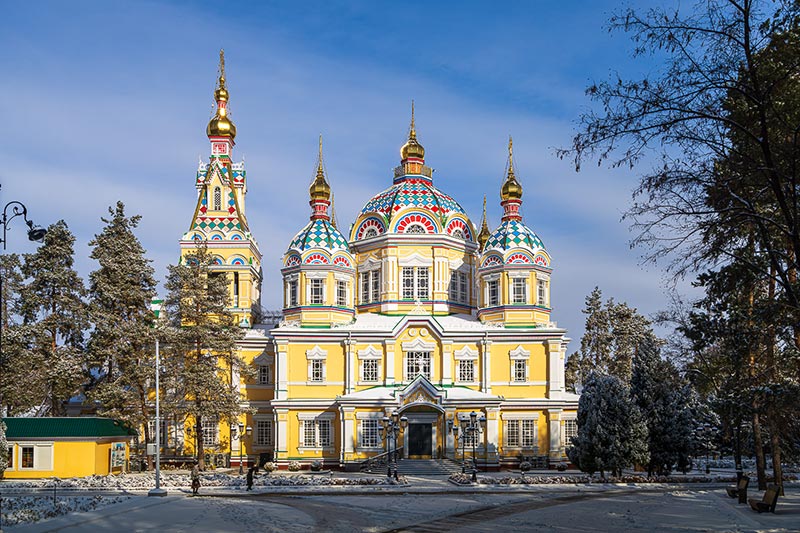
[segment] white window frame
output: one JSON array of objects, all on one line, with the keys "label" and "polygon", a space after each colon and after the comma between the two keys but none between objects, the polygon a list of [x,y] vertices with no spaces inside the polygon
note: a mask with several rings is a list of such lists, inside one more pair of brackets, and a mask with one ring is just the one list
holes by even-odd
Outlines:
[{"label": "white window frame", "polygon": [[[382,429],[381,420],[375,416],[370,418],[364,418],[359,420],[358,429],[358,448],[365,450],[379,450],[383,448],[382,441],[383,441],[381,433]],[[369,441],[367,441],[367,437],[369,437]]]},{"label": "white window frame", "polygon": [[533,450],[538,453],[538,419],[539,417],[537,413],[510,413],[502,415],[503,421],[504,447],[508,449],[517,450]]},{"label": "white window frame", "polygon": [[336,302],[337,306],[342,307],[348,307],[348,284],[347,280],[337,279],[336,282]]},{"label": "white window frame", "polygon": [[[432,351],[415,350],[407,352],[405,356],[406,362],[405,369],[407,381],[411,381],[419,375],[423,375],[428,381],[432,380],[433,361],[432,360]],[[420,369],[420,365],[423,369],[427,366],[427,373]],[[412,364],[415,368],[412,370]]]},{"label": "white window frame", "polygon": [[311,278],[307,280],[308,284],[308,305],[324,305],[325,301],[325,280],[318,278]]},{"label": "white window frame", "polygon": [[[577,418],[573,417],[567,417],[561,419],[561,444],[562,448],[566,448],[572,446],[572,445],[568,437],[573,436],[577,437],[578,431],[577,422]],[[567,436],[567,430],[568,422],[570,426],[574,426],[574,434]]]},{"label": "white window frame", "polygon": [[370,270],[360,272],[359,276],[360,304],[367,304],[381,301],[380,300],[380,285],[381,277],[379,268],[375,268]]},{"label": "white window frame", "polygon": [[[299,425],[299,448],[306,450],[310,449],[314,450],[331,449],[334,445],[334,430],[332,422],[335,414],[326,412],[320,413],[298,413]],[[320,430],[321,426],[327,427],[327,430]],[[327,436],[327,440],[322,439],[323,434]],[[308,442],[310,434],[312,442]]]},{"label": "white window frame", "polygon": [[273,384],[272,377],[272,370],[271,365],[267,364],[259,364],[258,369],[257,384],[262,385],[269,385]]},{"label": "white window frame", "polygon": [[457,360],[457,383],[476,383],[475,372],[475,361],[469,360]]},{"label": "white window frame", "polygon": [[412,266],[401,266],[401,299],[406,300],[430,300],[430,271],[428,267]]},{"label": "white window frame", "polygon": [[469,302],[469,292],[468,273],[458,270],[452,270],[451,275],[449,289],[449,296],[450,300],[457,303],[468,304]]},{"label": "white window frame", "polygon": [[[530,366],[529,364],[530,352],[519,345],[518,347],[510,351],[509,350],[510,366],[510,381],[512,385],[517,384],[527,384],[530,380]],[[520,366],[524,366],[524,380],[518,379],[520,376],[518,372]]]},{"label": "white window frame", "polygon": [[[307,384],[312,385],[324,385],[327,379],[326,370],[327,351],[322,349],[318,344],[311,349],[306,351],[307,363],[308,363]],[[321,379],[315,379],[315,369],[321,371]]]},{"label": "white window frame", "polygon": [[[14,470],[26,472],[35,471],[54,471],[54,442],[26,442],[20,441],[15,443],[9,442],[9,448],[13,448],[16,443],[17,453],[12,452],[15,462],[15,466]],[[33,460],[32,466],[23,468],[22,463],[24,455],[24,448],[32,448]]]},{"label": "white window frame", "polygon": [[[382,367],[381,363],[383,354],[382,351],[370,345],[366,348],[358,351],[358,358],[360,362],[359,375],[360,380],[358,384],[372,384],[381,382],[381,375]],[[366,379],[366,363],[377,366],[375,380]]]},{"label": "white window frame", "polygon": [[545,307],[549,307],[548,288],[549,282],[545,279],[537,279],[537,302],[539,306]]},{"label": "white window frame", "polygon": [[[501,301],[500,286],[500,276],[499,272],[494,274],[483,276],[484,298],[483,307],[491,307],[499,305]],[[490,297],[492,293],[492,288],[497,289],[494,291],[495,297],[494,300]]]},{"label": "white window frame", "polygon": [[512,304],[528,304],[527,291],[527,279],[520,277],[510,277],[511,285],[511,300]]},{"label": "white window frame", "polygon": [[[254,448],[270,448],[274,446],[274,440],[273,421],[267,418],[254,418],[255,428],[255,433],[253,441],[254,443]],[[266,432],[266,438],[263,437]]]},{"label": "white window frame", "polygon": [[203,417],[201,422],[201,426],[203,447],[212,449],[219,447],[219,418]]}]

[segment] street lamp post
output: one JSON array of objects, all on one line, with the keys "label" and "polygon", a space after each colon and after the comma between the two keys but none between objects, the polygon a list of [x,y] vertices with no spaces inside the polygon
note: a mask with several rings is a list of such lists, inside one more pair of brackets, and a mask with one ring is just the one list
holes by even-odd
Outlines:
[{"label": "street lamp post", "polygon": [[[394,411],[390,417],[384,416],[382,419],[383,430],[387,448],[387,477],[392,477],[392,471],[394,466],[394,479],[399,480],[397,461],[397,438],[401,430],[407,428],[408,420],[406,416],[400,417],[398,412]],[[392,451],[392,441],[394,444],[394,451]]]},{"label": "street lamp post", "polygon": [[[160,487],[160,459],[161,437],[160,398],[160,350],[158,332],[158,325],[156,321],[155,326],[155,353],[156,357],[155,366],[155,441],[155,487],[148,492],[148,496],[166,496],[168,492]],[[157,321],[160,315],[161,308],[153,309]],[[151,301],[151,308],[155,303]]]},{"label": "street lamp post", "polygon": [[238,427],[233,424],[231,428],[234,433],[238,428],[238,433],[235,433],[239,440],[239,473],[240,475],[244,473],[243,468],[243,449],[244,437],[245,435],[250,436],[252,432],[252,427],[248,425],[247,427],[243,422],[239,422]]},{"label": "street lamp post", "polygon": [[[457,420],[454,423],[453,419],[449,420],[450,428],[454,436],[455,442],[455,448],[456,462],[457,460],[457,452],[459,444],[459,426]],[[465,472],[465,457],[463,443],[464,443],[463,434],[461,435],[462,449],[462,454],[461,473],[464,474]]]},{"label": "street lamp post", "polygon": [[[8,224],[15,218],[22,216],[28,228],[27,236],[30,241],[37,242],[42,242],[48,230],[34,224],[33,221],[28,219],[26,206],[20,202],[16,201],[11,201],[4,206],[0,223],[3,234],[1,242],[3,251],[5,251],[7,246],[7,236]],[[0,275],[0,374],[2,374],[5,366],[5,362],[2,350],[2,331],[5,324],[5,317],[3,316],[4,306],[2,287],[2,275]],[[5,415],[5,403],[0,395],[0,415]],[[9,216],[9,208],[11,208],[11,213]]]}]

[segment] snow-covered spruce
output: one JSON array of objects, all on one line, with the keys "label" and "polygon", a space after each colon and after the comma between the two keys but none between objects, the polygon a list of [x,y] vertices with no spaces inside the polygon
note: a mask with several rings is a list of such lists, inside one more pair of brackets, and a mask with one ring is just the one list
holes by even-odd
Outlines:
[{"label": "snow-covered spruce", "polygon": [[130,497],[116,496],[112,497],[98,496],[58,498],[54,506],[52,496],[31,496],[4,498],[2,510],[2,525],[7,526],[34,522],[74,512],[84,512],[89,511],[112,504],[119,503],[128,499]]}]

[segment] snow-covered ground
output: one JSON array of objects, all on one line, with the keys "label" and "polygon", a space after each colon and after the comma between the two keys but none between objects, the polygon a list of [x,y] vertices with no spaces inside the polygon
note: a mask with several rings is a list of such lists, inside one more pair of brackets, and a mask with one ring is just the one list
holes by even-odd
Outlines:
[{"label": "snow-covered ground", "polygon": [[69,513],[90,511],[127,500],[129,496],[115,496],[111,497],[105,496],[66,497],[57,496],[54,503],[53,496],[22,496],[10,498],[3,498],[2,505],[2,527],[11,526],[19,524],[37,522],[41,520],[51,518]]}]

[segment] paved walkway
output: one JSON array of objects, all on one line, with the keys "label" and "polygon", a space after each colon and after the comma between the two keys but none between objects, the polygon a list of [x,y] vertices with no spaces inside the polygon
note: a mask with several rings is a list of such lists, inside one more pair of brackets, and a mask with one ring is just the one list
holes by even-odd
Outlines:
[{"label": "paved walkway", "polygon": [[800,485],[787,484],[787,496],[779,501],[777,514],[758,514],[726,496],[722,486],[582,485],[539,485],[500,491],[481,488],[461,488],[435,479],[417,480],[409,487],[307,487],[279,493],[265,490],[249,492],[222,488],[205,490],[199,498],[175,491],[165,498],[151,498],[136,494],[130,500],[91,512],[63,516],[32,525],[7,528],[8,533],[40,533],[53,531],[132,532],[150,530],[197,533],[232,530],[289,532],[300,531],[341,532],[420,531],[623,531],[800,531]]}]

